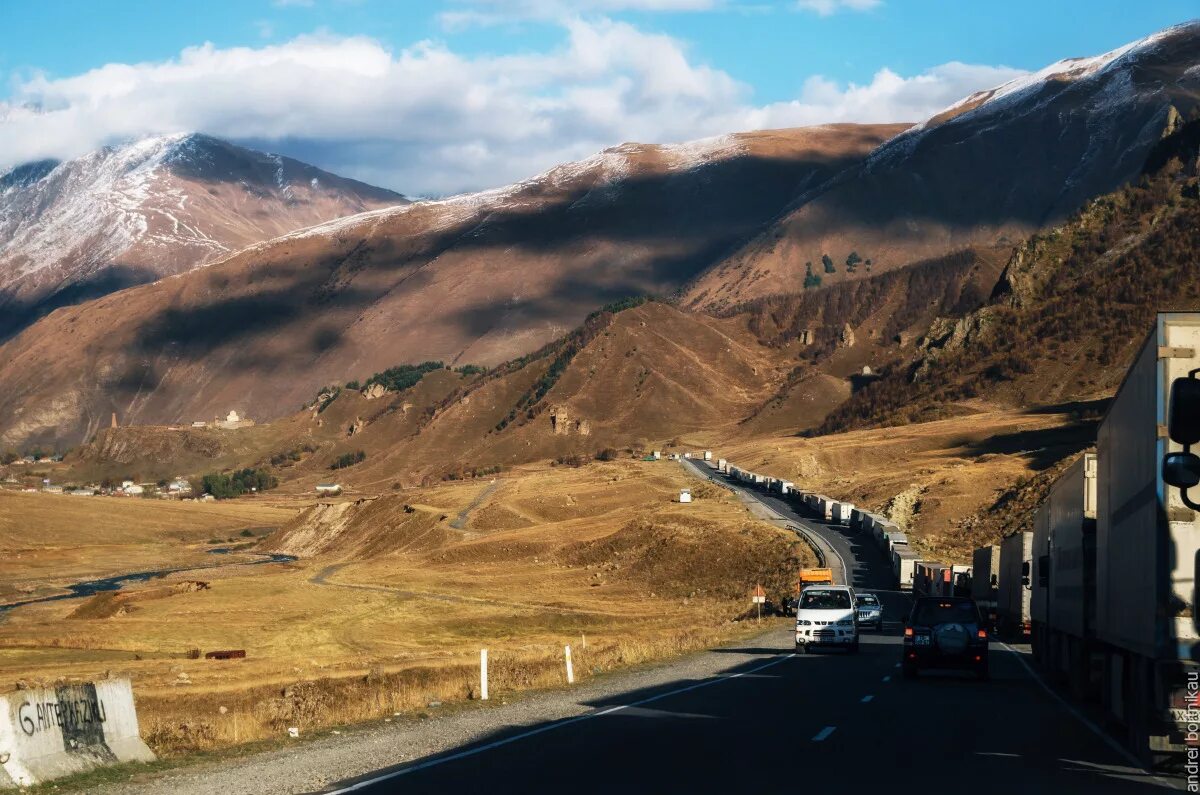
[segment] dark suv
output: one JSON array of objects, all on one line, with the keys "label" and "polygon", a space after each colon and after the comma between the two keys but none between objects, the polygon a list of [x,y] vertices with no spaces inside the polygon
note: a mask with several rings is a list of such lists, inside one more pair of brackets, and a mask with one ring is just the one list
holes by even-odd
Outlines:
[{"label": "dark suv", "polygon": [[973,671],[980,679],[988,678],[988,637],[975,602],[971,598],[948,597],[921,597],[916,600],[904,630],[902,668],[905,678],[914,678],[923,668],[947,668]]}]

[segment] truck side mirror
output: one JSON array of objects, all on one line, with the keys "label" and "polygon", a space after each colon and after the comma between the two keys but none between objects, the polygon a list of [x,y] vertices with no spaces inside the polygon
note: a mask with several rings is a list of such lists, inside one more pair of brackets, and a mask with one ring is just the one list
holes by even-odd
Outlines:
[{"label": "truck side mirror", "polygon": [[1027,581],[1030,575],[1030,561],[1022,561],[1021,571],[1022,577]]},{"label": "truck side mirror", "polygon": [[1168,453],[1164,458],[1162,466],[1162,478],[1167,484],[1185,491],[1200,484],[1200,457],[1190,452]]},{"label": "truck side mirror", "polygon": [[1168,405],[1168,434],[1171,440],[1181,445],[1188,446],[1200,443],[1200,380],[1188,377],[1174,379],[1170,391]]}]

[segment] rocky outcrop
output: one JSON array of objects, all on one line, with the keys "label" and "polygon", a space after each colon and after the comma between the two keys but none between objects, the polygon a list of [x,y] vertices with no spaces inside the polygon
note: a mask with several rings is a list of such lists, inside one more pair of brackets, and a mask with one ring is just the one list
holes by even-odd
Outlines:
[{"label": "rocky outcrop", "polygon": [[841,347],[854,347],[856,340],[855,333],[849,323],[846,323],[840,333],[838,345]]},{"label": "rocky outcrop", "polygon": [[367,386],[361,393],[364,398],[370,400],[377,399],[382,397],[389,393],[389,390],[382,384],[378,383],[374,383]]},{"label": "rocky outcrop", "polygon": [[587,436],[591,434],[591,423],[586,419],[571,419],[566,407],[559,405],[551,408],[549,413],[552,432],[556,435],[569,435],[573,433],[582,436]]}]

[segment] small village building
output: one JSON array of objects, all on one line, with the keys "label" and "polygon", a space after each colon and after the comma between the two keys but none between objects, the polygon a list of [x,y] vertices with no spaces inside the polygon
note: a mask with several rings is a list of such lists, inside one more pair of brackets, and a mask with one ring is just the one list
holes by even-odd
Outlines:
[{"label": "small village building", "polygon": [[692,503],[692,497],[690,489],[685,488],[680,490],[679,499],[679,503]]}]

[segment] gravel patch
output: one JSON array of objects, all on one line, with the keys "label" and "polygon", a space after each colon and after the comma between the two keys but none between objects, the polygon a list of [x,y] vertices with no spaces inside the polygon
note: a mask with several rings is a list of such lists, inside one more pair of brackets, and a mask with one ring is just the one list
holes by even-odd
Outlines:
[{"label": "gravel patch", "polygon": [[[599,676],[573,688],[509,696],[497,693],[485,704],[430,706],[427,718],[405,715],[383,722],[297,742],[288,747],[239,758],[197,764],[138,781],[88,789],[95,795],[291,795],[332,789],[336,783],[436,755],[486,738],[494,739],[497,732],[514,733],[550,722],[584,715],[597,709],[596,702],[623,703],[619,696],[630,694],[629,700],[646,698],[648,689],[658,688],[665,692],[720,675],[739,666],[771,659],[771,650],[792,651],[790,627],[781,626],[723,648],[701,652],[671,661]],[[503,753],[502,748],[485,753]]]}]

